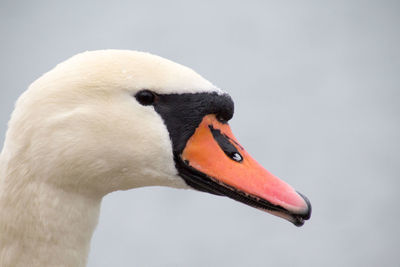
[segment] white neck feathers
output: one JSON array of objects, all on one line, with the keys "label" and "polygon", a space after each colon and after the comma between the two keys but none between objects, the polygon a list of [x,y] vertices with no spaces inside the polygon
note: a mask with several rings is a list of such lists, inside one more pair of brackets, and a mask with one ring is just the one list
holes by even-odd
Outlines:
[{"label": "white neck feathers", "polygon": [[0,266],[5,267],[33,266],[31,267],[61,266],[70,267],[85,266],[89,249],[91,237],[98,220],[101,198],[91,195],[78,194],[73,191],[67,191],[45,182],[27,177],[17,170],[6,169],[2,163],[1,176],[0,187]]}]

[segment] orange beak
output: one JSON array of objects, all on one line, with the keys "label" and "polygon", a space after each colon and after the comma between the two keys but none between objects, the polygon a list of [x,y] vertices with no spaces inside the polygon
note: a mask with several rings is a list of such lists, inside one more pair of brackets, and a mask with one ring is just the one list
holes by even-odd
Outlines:
[{"label": "orange beak", "polygon": [[301,226],[305,220],[309,219],[311,214],[311,205],[307,198],[295,191],[292,187],[269,172],[258,163],[246,152],[233,135],[228,124],[218,121],[214,115],[206,115],[198,127],[188,141],[180,157],[186,167],[190,169],[192,173],[189,183],[201,190],[230,197],[242,202],[286,219],[298,226]]}]

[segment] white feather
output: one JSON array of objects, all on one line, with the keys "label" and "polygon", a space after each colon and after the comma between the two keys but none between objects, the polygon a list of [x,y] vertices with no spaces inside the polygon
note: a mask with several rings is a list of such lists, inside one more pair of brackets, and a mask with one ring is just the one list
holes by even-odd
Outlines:
[{"label": "white feather", "polygon": [[0,267],[28,266],[37,267],[56,266],[85,266],[91,237],[97,223],[102,196],[112,191],[129,189],[142,186],[161,185],[186,189],[185,183],[177,174],[172,155],[172,148],[168,132],[162,120],[152,107],[140,105],[133,96],[138,90],[147,89],[162,93],[223,92],[189,68],[148,53],[116,50],[103,50],[79,54],[60,64],[34,82],[18,100],[10,122],[0,160]]}]

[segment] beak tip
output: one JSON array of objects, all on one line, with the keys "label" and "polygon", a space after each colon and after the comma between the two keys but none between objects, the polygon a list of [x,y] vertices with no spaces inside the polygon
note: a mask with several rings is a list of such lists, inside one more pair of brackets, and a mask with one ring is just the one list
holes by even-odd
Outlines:
[{"label": "beak tip", "polygon": [[296,227],[300,227],[304,225],[304,220],[302,219],[297,219],[299,220],[295,220],[293,223]]},{"label": "beak tip", "polygon": [[307,197],[299,192],[296,191],[303,199],[305,202],[307,206],[307,209],[306,209],[304,214],[301,215],[302,219],[306,220],[310,219],[312,211],[312,208],[311,203]]}]

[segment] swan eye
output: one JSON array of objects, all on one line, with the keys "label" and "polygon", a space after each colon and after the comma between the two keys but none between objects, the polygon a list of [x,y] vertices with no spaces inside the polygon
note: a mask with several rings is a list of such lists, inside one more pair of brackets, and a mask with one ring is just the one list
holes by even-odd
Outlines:
[{"label": "swan eye", "polygon": [[141,90],[143,91],[139,91],[135,96],[135,97],[140,104],[147,106],[147,105],[151,105],[154,103],[155,99],[155,94],[148,90]]}]

